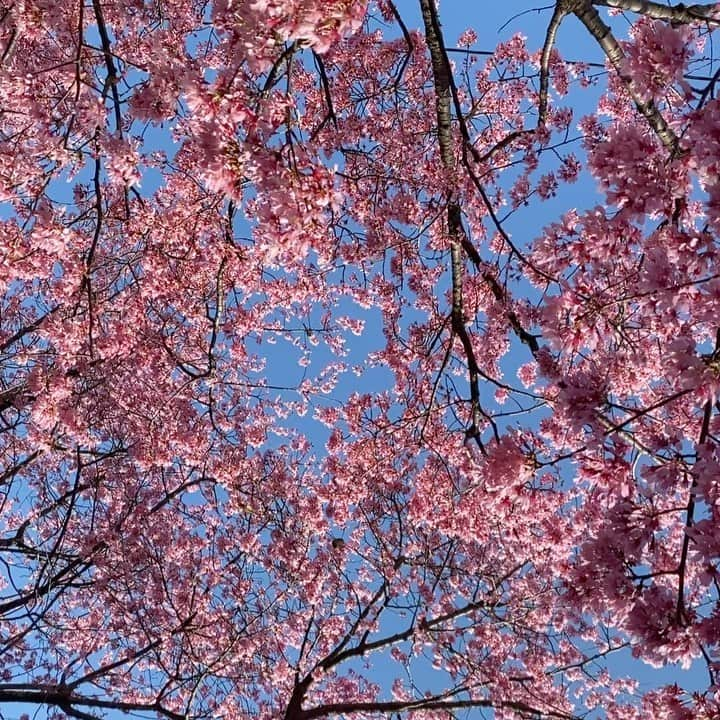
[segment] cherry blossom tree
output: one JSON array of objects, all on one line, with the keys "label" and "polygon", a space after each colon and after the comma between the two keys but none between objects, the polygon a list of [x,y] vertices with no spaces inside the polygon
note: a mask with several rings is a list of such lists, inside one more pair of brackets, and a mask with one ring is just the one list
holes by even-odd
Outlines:
[{"label": "cherry blossom tree", "polygon": [[[677,5],[641,0],[557,0],[547,13],[545,43],[533,48],[517,33],[490,50],[479,43],[482,2],[459,39],[442,30],[443,3],[334,0],[79,0],[0,0],[0,713],[8,718],[32,711],[86,720],[126,713],[147,717],[312,720],[316,718],[586,718],[687,720],[720,718],[720,245],[720,103],[712,37],[720,18],[715,5]],[[644,668],[692,667],[697,686],[639,683],[623,652]],[[584,39],[564,58],[557,38],[572,23]],[[578,180],[590,188],[581,207],[571,187]]]}]

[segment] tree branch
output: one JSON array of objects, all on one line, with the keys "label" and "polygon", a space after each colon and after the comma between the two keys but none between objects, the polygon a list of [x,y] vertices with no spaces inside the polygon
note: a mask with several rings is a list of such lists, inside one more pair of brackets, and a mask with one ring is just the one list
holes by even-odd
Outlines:
[{"label": "tree branch", "polygon": [[42,705],[53,705],[59,708],[64,712],[75,717],[95,720],[96,716],[83,712],[76,707],[89,708],[127,712],[155,712],[171,720],[187,720],[186,716],[172,711],[162,706],[159,702],[141,703],[113,700],[105,700],[100,698],[83,696],[74,692],[65,684],[8,684],[0,686],[0,703],[26,703]]},{"label": "tree branch", "polygon": [[490,708],[512,710],[518,713],[523,717],[539,720],[543,718],[554,718],[558,720],[580,720],[577,716],[558,711],[542,711],[523,702],[515,701],[495,701],[488,699],[473,699],[463,700],[441,699],[442,696],[433,696],[417,700],[405,700],[378,702],[346,702],[330,703],[305,710],[296,715],[292,720],[311,720],[338,715],[357,713],[383,713],[388,714],[419,710],[434,711],[444,711],[449,713],[455,710],[478,708]]},{"label": "tree branch", "polygon": [[644,100],[633,86],[632,80],[625,74],[624,65],[625,56],[622,49],[613,34],[610,28],[602,19],[590,0],[559,0],[558,4],[572,10],[573,14],[579,19],[598,43],[618,75],[623,81],[638,111],[647,121],[664,146],[674,155],[677,151],[678,139],[652,100]]},{"label": "tree branch", "polygon": [[637,13],[656,19],[667,21],[676,24],[687,24],[706,23],[712,26],[720,26],[720,14],[716,3],[706,4],[696,4],[687,6],[682,4],[668,6],[647,0],[592,0],[595,5]]}]

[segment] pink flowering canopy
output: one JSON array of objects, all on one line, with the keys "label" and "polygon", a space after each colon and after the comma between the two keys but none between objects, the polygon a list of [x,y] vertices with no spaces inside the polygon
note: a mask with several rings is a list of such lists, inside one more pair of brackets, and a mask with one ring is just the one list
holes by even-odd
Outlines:
[{"label": "pink flowering canopy", "polygon": [[[537,47],[511,33],[495,48],[484,46],[483,3],[467,3],[467,28],[458,38],[442,28],[446,0],[213,0],[0,0],[0,717],[104,718],[122,713],[173,720],[311,720],[318,718],[709,720],[720,718],[720,244],[720,70],[712,52],[720,13],[715,7],[632,0],[559,0],[542,15],[547,33]],[[568,27],[575,33],[570,55],[562,42]]]}]

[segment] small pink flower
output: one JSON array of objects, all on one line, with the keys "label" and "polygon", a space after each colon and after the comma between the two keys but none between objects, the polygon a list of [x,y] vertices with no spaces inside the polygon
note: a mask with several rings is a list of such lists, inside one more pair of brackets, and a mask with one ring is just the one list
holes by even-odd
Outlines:
[{"label": "small pink flower", "polygon": [[477,42],[477,33],[473,29],[469,28],[464,31],[458,38],[458,45],[462,47],[469,47],[473,45]]}]

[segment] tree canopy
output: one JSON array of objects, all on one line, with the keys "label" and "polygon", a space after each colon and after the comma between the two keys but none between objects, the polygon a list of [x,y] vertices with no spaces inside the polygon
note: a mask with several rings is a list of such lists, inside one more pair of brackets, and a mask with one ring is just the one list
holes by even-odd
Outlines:
[{"label": "tree canopy", "polygon": [[[720,184],[720,66],[712,48],[720,14],[715,5],[676,5],[644,0],[558,0],[543,11],[544,41],[535,48],[512,31],[495,48],[484,45],[483,3],[417,0],[0,0],[0,716],[33,714],[89,720],[125,713],[175,720],[474,719],[716,720],[720,715]],[[638,682],[633,666],[692,668],[693,682]],[[443,12],[466,5],[467,28],[458,38],[443,31]],[[571,54],[558,41],[569,26],[575,34]]]}]

